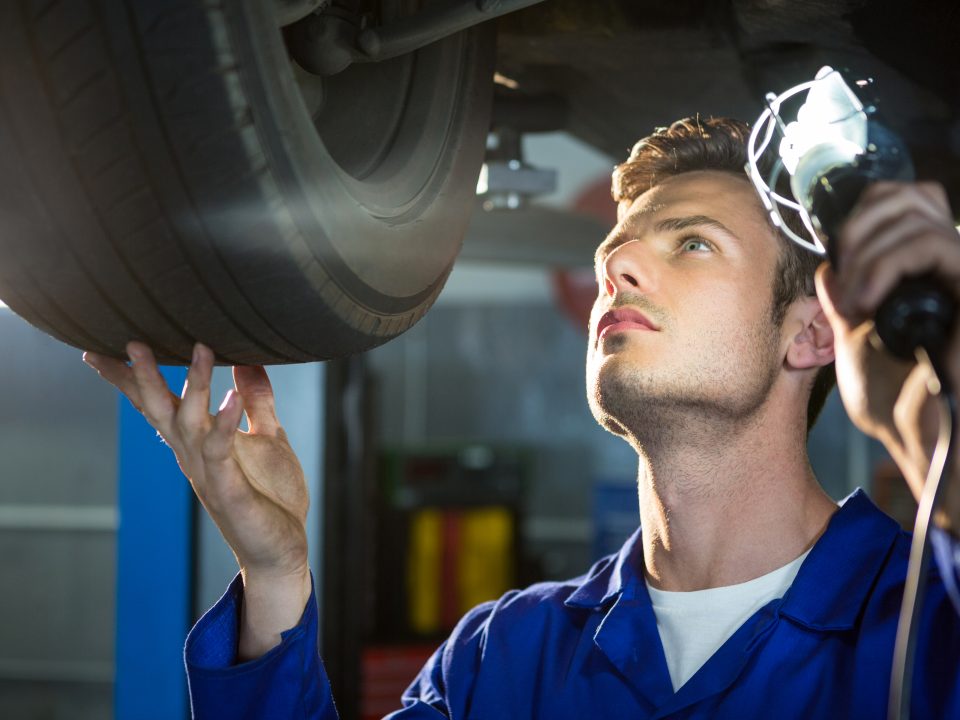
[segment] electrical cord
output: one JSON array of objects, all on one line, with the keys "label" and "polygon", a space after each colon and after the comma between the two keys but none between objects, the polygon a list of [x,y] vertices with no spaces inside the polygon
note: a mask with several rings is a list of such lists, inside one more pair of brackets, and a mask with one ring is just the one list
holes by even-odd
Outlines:
[{"label": "electrical cord", "polygon": [[940,422],[938,438],[919,503],[912,540],[908,568],[895,643],[888,709],[888,720],[909,720],[914,660],[931,551],[929,535],[935,510],[939,505],[945,483],[941,482],[945,471],[951,466],[954,450],[953,431],[957,421],[957,399],[940,352],[928,352],[922,348],[917,348],[918,361],[928,363],[933,370],[938,387],[931,390],[940,397]]}]

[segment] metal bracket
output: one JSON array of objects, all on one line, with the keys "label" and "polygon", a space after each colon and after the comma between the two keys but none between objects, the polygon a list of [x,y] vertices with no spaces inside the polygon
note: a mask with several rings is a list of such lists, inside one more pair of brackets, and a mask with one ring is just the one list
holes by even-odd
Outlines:
[{"label": "metal bracket", "polygon": [[491,130],[487,139],[487,157],[481,169],[477,187],[477,195],[481,198],[483,210],[515,210],[525,207],[530,198],[555,192],[557,185],[557,172],[553,169],[536,168],[523,162],[521,134],[512,128],[501,127]]}]

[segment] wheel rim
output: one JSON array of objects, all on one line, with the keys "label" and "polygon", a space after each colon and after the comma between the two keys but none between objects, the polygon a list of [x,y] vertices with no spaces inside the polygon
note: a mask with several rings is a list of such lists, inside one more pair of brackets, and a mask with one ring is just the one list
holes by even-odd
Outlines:
[{"label": "wheel rim", "polygon": [[321,103],[310,105],[324,90],[322,83],[298,86],[290,52],[279,32],[250,32],[267,26],[266,6],[259,0],[242,0],[246,13],[237,16],[236,36],[249,38],[248,86],[256,129],[272,173],[265,179],[274,202],[295,221],[296,231],[284,241],[301,244],[304,267],[318,266],[309,273],[319,289],[331,280],[340,290],[369,308],[389,307],[390,316],[420,309],[424,300],[435,295],[455,259],[467,225],[483,151],[492,94],[492,34],[472,29],[443,39],[399,61],[411,63],[404,107],[386,149],[337,161],[327,147],[341,142],[337,137],[321,137],[313,112],[317,107],[350,108],[350,97],[335,100],[328,92]]},{"label": "wheel rim", "polygon": [[[307,72],[291,58],[294,77],[320,140],[354,198],[379,217],[396,219],[410,210],[427,188],[447,145],[449,122],[454,113],[460,76],[459,58],[460,46],[455,37],[408,55],[375,63],[355,63],[336,75],[323,77]],[[381,0],[377,9],[381,23],[416,11],[421,3],[414,0]]]}]

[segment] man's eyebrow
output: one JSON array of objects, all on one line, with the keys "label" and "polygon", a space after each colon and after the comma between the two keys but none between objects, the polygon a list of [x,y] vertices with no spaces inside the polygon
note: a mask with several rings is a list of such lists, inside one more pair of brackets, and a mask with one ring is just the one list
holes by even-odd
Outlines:
[{"label": "man's eyebrow", "polygon": [[[660,220],[654,227],[654,232],[660,233],[667,232],[676,232],[696,227],[709,227],[724,233],[734,239],[739,240],[738,236],[717,219],[704,215],[691,215]],[[599,246],[595,255],[595,265],[599,265],[611,252],[620,246],[634,239],[628,228],[622,228],[619,232],[609,237]]]},{"label": "man's eyebrow", "polygon": [[659,221],[654,228],[656,232],[680,231],[693,227],[710,227],[720,231],[737,240],[737,235],[727,228],[723,223],[716,219],[705,215],[693,215],[675,218],[669,218]]}]

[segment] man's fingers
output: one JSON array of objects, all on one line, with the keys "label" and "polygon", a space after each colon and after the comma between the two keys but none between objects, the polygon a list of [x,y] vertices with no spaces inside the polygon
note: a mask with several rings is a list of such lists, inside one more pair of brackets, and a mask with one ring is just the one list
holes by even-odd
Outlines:
[{"label": "man's fingers", "polygon": [[913,183],[877,182],[865,190],[856,210],[842,229],[839,250],[839,267],[843,272],[849,257],[853,255],[885,226],[896,222],[905,215],[918,214],[926,217],[940,226],[951,216],[944,189],[935,183]]},{"label": "man's fingers", "polygon": [[943,212],[949,215],[951,211],[949,198],[946,190],[942,183],[932,181],[915,182],[914,184],[918,191],[926,196]]},{"label": "man's fingers", "polygon": [[177,425],[186,436],[194,437],[203,432],[210,426],[210,415],[209,411],[210,397],[210,386],[214,357],[212,351],[198,342],[194,347],[192,361],[181,397],[181,402],[177,417]]},{"label": "man's fingers", "polygon": [[938,213],[949,212],[949,199],[943,185],[935,181],[904,181],[889,180],[872,182],[864,191],[861,198],[864,203],[870,203],[881,202],[885,199],[906,192],[916,193],[925,197],[935,206],[939,208]]},{"label": "man's fingers", "polygon": [[142,411],[142,401],[139,390],[133,375],[133,370],[126,362],[91,352],[84,352],[83,361],[99,373],[101,377],[113,385],[126,396],[138,411]]},{"label": "man's fingers", "polygon": [[234,456],[234,446],[239,424],[244,411],[243,400],[235,390],[229,390],[200,449],[205,467],[205,477],[204,500],[216,507],[224,504],[231,505],[251,492],[249,485],[245,480]]},{"label": "man's fingers", "polygon": [[179,400],[169,389],[158,369],[152,351],[144,343],[130,342],[127,346],[127,352],[132,362],[132,372],[142,400],[142,411],[147,419],[168,441]]},{"label": "man's fingers", "polygon": [[276,435],[282,431],[276,412],[272,387],[265,369],[261,366],[236,366],[234,370],[234,379],[237,390],[242,396],[248,419],[251,432],[271,436]]},{"label": "man's fingers", "polygon": [[876,258],[859,272],[857,277],[849,279],[848,295],[858,311],[867,315],[873,313],[888,294],[905,277],[934,272],[944,281],[955,287],[960,283],[960,241],[937,232],[929,232],[906,239],[886,253]]},{"label": "man's fingers", "polygon": [[[868,241],[847,257],[846,264],[839,268],[840,281],[845,290],[839,305],[851,313],[856,310],[857,298],[863,291],[862,284],[874,272],[877,265],[892,262],[888,259],[902,252],[913,254],[932,254],[949,262],[949,255],[960,252],[960,238],[952,226],[934,223],[927,217],[912,211],[877,230]],[[938,246],[926,248],[917,243],[926,243],[932,239]]]}]

